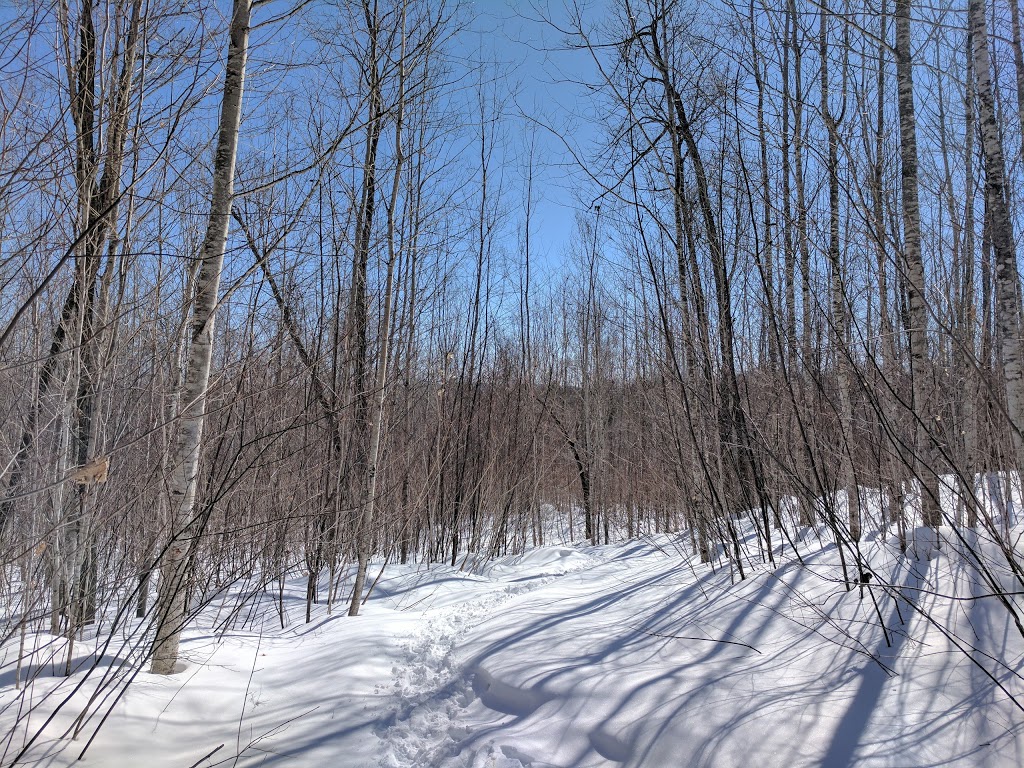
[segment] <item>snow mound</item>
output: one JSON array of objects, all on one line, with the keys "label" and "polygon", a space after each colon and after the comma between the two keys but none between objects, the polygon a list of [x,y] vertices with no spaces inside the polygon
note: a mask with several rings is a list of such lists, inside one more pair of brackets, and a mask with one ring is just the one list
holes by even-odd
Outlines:
[{"label": "snow mound", "polygon": [[522,717],[528,716],[553,697],[545,693],[540,686],[528,687],[520,687],[503,682],[482,667],[477,669],[473,677],[473,690],[485,706],[502,713]]}]

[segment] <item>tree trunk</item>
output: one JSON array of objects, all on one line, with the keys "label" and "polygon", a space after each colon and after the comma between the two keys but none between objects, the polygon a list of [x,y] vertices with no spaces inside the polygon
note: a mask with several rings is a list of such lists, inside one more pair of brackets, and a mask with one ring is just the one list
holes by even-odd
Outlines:
[{"label": "tree trunk", "polygon": [[152,673],[171,674],[175,671],[181,634],[187,619],[186,589],[191,567],[191,559],[205,524],[207,512],[195,513],[195,502],[199,459],[212,357],[214,322],[230,218],[248,46],[252,0],[234,0],[229,30],[229,45],[215,159],[209,221],[202,247],[181,404],[174,440],[171,474],[168,480],[171,537],[161,557],[158,602],[156,608],[156,634],[152,649]]},{"label": "tree trunk", "polygon": [[995,312],[1007,399],[1007,415],[1015,452],[1013,467],[1019,471],[1024,461],[1024,379],[1019,331],[1020,306],[1018,273],[1013,229],[1007,202],[1008,196],[1003,149],[994,101],[994,88],[984,4],[983,0],[970,0],[967,8],[973,45],[973,57],[979,106],[978,117],[985,163],[985,190],[991,241],[995,256]]},{"label": "tree trunk", "polygon": [[908,324],[906,329],[910,356],[912,385],[912,412],[915,434],[914,440],[913,473],[921,485],[921,508],[923,524],[936,528],[942,523],[936,462],[938,458],[928,405],[929,380],[931,373],[928,348],[928,311],[925,292],[925,278],[921,247],[922,240],[918,194],[918,171],[915,106],[913,88],[913,64],[911,58],[910,0],[895,0],[895,44],[902,187],[902,204],[904,235],[904,261]]},{"label": "tree trunk", "polygon": [[975,278],[975,147],[976,119],[975,115],[976,89],[972,51],[973,35],[969,30],[967,38],[967,57],[965,99],[964,154],[964,182],[967,196],[964,210],[962,274],[959,281],[958,292],[959,317],[958,322],[958,348],[966,378],[966,383],[962,414],[964,421],[963,435],[965,496],[967,511],[967,525],[975,528],[979,515],[979,501],[975,485],[975,476],[979,466],[979,452],[982,410],[978,402],[982,379],[979,362],[982,358],[976,344],[976,328],[977,320]]},{"label": "tree trunk", "polygon": [[373,521],[380,458],[387,376],[389,360],[395,263],[397,259],[396,211],[398,204],[400,182],[404,164],[402,131],[404,114],[405,32],[404,26],[405,16],[403,11],[402,46],[399,61],[399,89],[395,127],[395,149],[396,157],[390,202],[387,209],[387,267],[384,300],[379,336],[379,351],[375,381],[374,397],[370,417],[370,443],[367,461],[366,490],[356,534],[357,569],[349,611],[350,616],[358,616],[371,549],[371,528]]},{"label": "tree trunk", "polygon": [[840,186],[838,160],[839,135],[838,126],[830,105],[830,86],[828,74],[828,22],[831,14],[826,6],[822,6],[820,22],[820,89],[822,114],[826,125],[828,140],[829,243],[827,253],[830,270],[830,324],[832,328],[839,404],[840,432],[840,481],[847,507],[850,539],[859,541],[861,533],[861,514],[859,496],[853,466],[853,414],[851,392],[851,364],[848,342],[847,302],[841,256],[839,191]]}]

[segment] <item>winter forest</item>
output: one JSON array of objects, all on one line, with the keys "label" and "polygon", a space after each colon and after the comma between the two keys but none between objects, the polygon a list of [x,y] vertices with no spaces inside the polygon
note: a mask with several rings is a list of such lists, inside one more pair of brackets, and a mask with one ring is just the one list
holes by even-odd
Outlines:
[{"label": "winter forest", "polygon": [[[1019,0],[522,0],[10,0],[0,11],[0,765],[631,767],[1021,765],[1024,760],[1024,347],[1024,306],[1017,245],[1024,228],[1024,63]],[[547,103],[522,83],[534,71],[551,86]],[[525,58],[493,40],[510,24]]]}]

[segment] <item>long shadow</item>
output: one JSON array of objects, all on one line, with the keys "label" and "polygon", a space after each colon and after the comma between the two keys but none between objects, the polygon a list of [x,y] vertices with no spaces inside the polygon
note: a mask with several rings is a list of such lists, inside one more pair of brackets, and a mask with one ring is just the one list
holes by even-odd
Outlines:
[{"label": "long shadow", "polygon": [[[505,686],[501,681],[480,679],[470,682],[463,679],[453,680],[443,687],[413,701],[383,720],[370,719],[338,727],[332,722],[322,721],[323,713],[310,714],[319,724],[311,733],[305,726],[303,732],[294,734],[283,749],[275,739],[274,752],[262,751],[263,765],[287,764],[301,753],[320,748],[333,741],[370,727],[376,731],[385,730],[408,718],[416,708],[463,694],[471,687],[476,695],[493,705],[495,710],[515,717],[516,721],[521,721],[549,697],[540,684],[524,691]],[[467,670],[475,670],[479,662],[498,650],[512,646],[535,635],[541,635],[573,619],[597,614],[620,601],[628,601],[634,595],[655,584],[678,576],[678,572],[671,566],[651,578],[610,593],[597,596],[585,603],[557,613],[543,616],[509,636],[493,642],[483,651],[468,661]],[[450,744],[452,755],[463,749],[474,739]],[[310,625],[314,630],[339,617],[327,617],[321,621]],[[329,702],[329,697],[324,697],[320,702],[325,705]],[[302,677],[302,672],[296,668],[296,678]],[[228,761],[235,759],[233,754]]]},{"label": "long shadow", "polygon": [[[598,729],[599,733],[611,733],[617,717],[624,715],[633,702],[667,684],[671,685],[683,679],[686,671],[704,669],[721,654],[730,651],[741,657],[748,658],[757,651],[755,644],[770,630],[771,618],[755,622],[751,632],[742,635],[744,641],[749,641],[747,648],[709,638],[711,647],[684,664],[675,666],[633,688],[604,719]],[[764,609],[778,581],[770,575],[763,575],[761,583],[753,593],[742,598],[746,605],[736,611],[726,630],[720,630],[726,638],[739,636],[745,622],[753,617],[756,610]],[[736,673],[736,669],[709,667],[715,671],[690,687],[689,693],[676,697],[674,708],[677,713],[685,710],[710,688],[725,682]],[[656,616],[655,627],[662,629],[661,636],[671,629],[671,625],[686,620],[669,607],[666,613]],[[664,717],[651,736],[645,739],[648,748],[660,738],[673,723],[674,717]],[[636,746],[629,737],[616,740],[623,747],[616,760],[628,763]],[[773,614],[780,615],[780,609],[787,595],[780,591],[776,606],[766,608]],[[760,665],[747,663],[744,667],[745,673],[753,674]],[[773,654],[764,657],[761,664],[774,664]],[[638,765],[646,764],[645,756],[637,755]],[[735,718],[740,722],[747,714],[741,711]],[[779,698],[785,698],[788,694],[780,691]],[[802,574],[798,573],[796,580],[801,580]],[[602,754],[596,743],[594,748]]]},{"label": "long shadow", "polygon": [[[679,571],[669,564],[652,576],[610,592],[598,595],[585,602],[554,613],[548,613],[504,636],[491,642],[465,662],[464,668],[467,673],[475,673],[482,662],[493,655],[535,637],[546,635],[561,626],[578,619],[597,616],[617,604],[628,601],[654,585],[679,577]],[[559,674],[561,669],[525,691],[504,690],[504,685],[495,696],[496,711],[503,711],[514,716],[517,722],[528,716],[536,706],[553,698],[544,686]],[[610,643],[577,660],[572,668],[582,667],[628,646],[635,638],[628,635],[615,637]],[[693,583],[684,588],[671,605],[665,605],[664,610],[672,610],[675,604],[700,599],[700,585]],[[457,745],[458,749],[466,748],[494,731],[509,726],[510,722],[506,721],[500,725],[475,731],[472,736]],[[435,699],[442,699],[455,693],[453,683],[424,700],[415,702],[417,706]],[[384,726],[391,725],[409,716],[410,711],[396,713]],[[469,680],[470,685],[478,696],[485,681]],[[525,707],[521,696],[528,696],[530,707]],[[615,562],[608,561],[594,567],[599,567]],[[715,579],[709,573],[706,580]],[[493,683],[484,687],[493,688]],[[486,700],[489,694],[480,697]]]},{"label": "long shadow", "polygon": [[[874,711],[891,676],[878,664],[868,662],[859,673],[861,681],[857,691],[835,730],[822,764],[831,768],[856,765],[857,751]],[[894,591],[899,593],[898,599],[894,594],[894,605],[886,625],[894,628],[899,618],[898,605],[895,600],[906,600],[907,594],[916,600],[927,574],[928,561],[924,561],[925,567],[924,573],[916,567],[922,561],[916,560],[909,554],[900,561],[900,568],[903,572],[899,586],[893,585]],[[875,654],[880,659],[897,659],[907,637],[907,632],[890,632],[892,646],[886,647],[882,639]]]},{"label": "long shadow", "polygon": [[[679,576],[673,568],[666,568],[663,572],[652,578],[641,581],[613,592],[600,595],[586,602],[556,613],[546,615],[501,638],[490,643],[468,661],[468,667],[473,668],[492,655],[508,649],[533,637],[545,634],[559,626],[576,619],[599,615],[617,604],[624,602],[660,583]],[[624,648],[630,639],[629,635],[624,633],[605,646],[582,658],[581,661],[603,658],[607,653]],[[672,604],[665,604],[664,610],[671,610],[674,604],[690,601],[698,595],[701,586],[695,582],[685,588]]]},{"label": "long shadow", "polygon": [[[59,653],[52,658],[45,661],[25,664],[20,673],[20,679],[23,684],[42,679],[51,678],[68,679],[64,673],[66,658],[63,653]],[[71,665],[71,675],[85,668],[90,667],[97,669],[123,665],[126,661],[118,656],[111,654],[104,655],[98,659],[94,653],[84,651],[74,655]],[[13,686],[15,678],[16,670],[13,665],[0,673],[0,688]]]},{"label": "long shadow", "polygon": [[[659,637],[670,637],[676,627],[685,627],[691,618],[697,619],[704,602],[702,586],[716,579],[709,574],[681,589],[672,599],[653,608],[626,632],[617,633],[591,652],[578,656],[529,687],[540,703],[558,697],[546,695],[555,679],[609,659],[617,653]],[[590,748],[606,759],[640,765],[646,764],[629,734],[630,728],[620,737],[614,727],[617,716],[624,716],[631,703],[666,685],[674,689],[687,670],[699,670],[728,649],[749,657],[754,652],[717,642],[697,652],[699,645],[689,645],[696,654],[685,664],[677,665],[631,689],[590,735]],[[881,665],[869,662],[863,669],[847,671],[827,683],[834,692],[860,682],[853,700],[834,733],[822,766],[852,765],[871,716],[885,688],[887,674]],[[488,657],[530,639],[556,630],[561,625],[591,615],[599,616],[621,600],[628,600],[675,574],[671,569],[659,575],[535,621],[487,645],[470,663],[470,668],[485,662]],[[787,618],[781,609],[787,594],[781,591],[777,601],[770,600],[779,580],[768,574],[753,590],[744,590],[730,620],[722,637],[735,637],[756,646],[774,622],[770,616],[750,622],[755,611],[764,609],[783,619]],[[894,577],[893,594],[908,594],[914,599],[926,576],[913,561],[902,561]],[[680,698],[673,696],[676,712],[696,703],[707,689],[723,683],[737,670],[715,667],[715,672]],[[879,646],[874,654],[882,660],[900,655],[906,633],[895,634],[894,647]],[[509,725],[508,721],[475,732],[473,737],[462,742],[464,748],[480,742]],[[774,653],[743,665],[747,673],[779,663]],[[798,686],[781,689],[775,698],[780,704],[802,695]],[[737,727],[754,713],[741,706],[730,722]],[[710,742],[697,752],[712,760],[715,747]],[[662,733],[675,719],[663,716],[655,734]],[[895,603],[887,624],[894,625],[899,616]],[[644,742],[658,741],[648,733]],[[798,570],[797,581],[801,581],[804,573]]]},{"label": "long shadow", "polygon": [[[609,586],[594,596],[580,595],[582,602],[576,602],[555,613],[548,613],[516,628],[510,634],[493,639],[467,661],[466,672],[473,672],[492,655],[533,639],[573,631],[576,624],[597,620],[608,610],[640,600],[644,606],[636,624],[612,635],[527,688],[503,687],[501,681],[472,680],[473,691],[492,709],[513,716],[515,721],[476,730],[470,736],[456,739],[451,746],[454,754],[475,744],[489,735],[520,722],[546,701],[556,698],[550,687],[561,676],[607,660],[617,654],[629,651],[634,645],[658,641],[655,636],[684,624],[690,617],[697,618],[707,602],[705,592],[729,589],[725,573],[702,573],[695,582],[680,584],[671,599],[658,603],[642,600],[646,591],[676,580],[689,579],[683,564],[659,562],[651,567],[650,573],[632,583],[625,583],[616,588]],[[417,706],[463,694],[468,681],[463,678],[455,681],[384,720],[348,722],[341,726],[325,720],[323,711],[308,715],[317,725],[307,721],[287,738],[283,749],[279,735],[260,739],[257,748],[266,764],[286,764],[304,751],[315,751],[330,742],[371,726],[378,732],[407,718]],[[591,752],[619,762],[627,760],[634,747],[629,741],[619,739],[611,732],[598,728],[589,734]],[[727,633],[742,633],[745,619],[770,594],[773,580],[769,578],[752,591],[740,585],[745,603],[729,621]],[[659,682],[666,682],[686,669],[715,657],[728,648],[724,644],[714,643],[707,647],[694,646],[696,658],[657,677]],[[320,703],[325,706],[331,697],[324,695]],[[641,693],[647,686],[642,684],[634,694]],[[766,628],[754,626],[754,634]],[[318,657],[310,663],[321,663],[322,659]],[[271,746],[273,751],[258,747]]]},{"label": "long shadow", "polygon": [[[682,587],[672,600],[651,606],[647,615],[627,631],[617,633],[589,653],[578,655],[517,695],[531,695],[529,711],[509,712],[501,707],[491,707],[517,716],[517,721],[530,714],[539,705],[558,697],[550,692],[550,686],[558,679],[626,652],[633,646],[658,641],[658,637],[686,620],[680,613],[687,607],[698,613],[707,602],[706,595],[709,588],[721,589],[724,574],[704,573],[695,581]],[[551,632],[559,626],[577,619],[600,615],[622,601],[629,601],[639,594],[662,582],[680,575],[675,567],[669,567],[659,574],[553,615],[548,615],[488,645],[469,661],[467,669],[475,669],[489,657],[537,636]],[[697,655],[695,660],[668,670],[632,690],[603,724],[588,734],[590,749],[606,759],[620,762],[627,761],[634,746],[627,740],[618,738],[605,728],[615,714],[646,690],[677,677],[685,669],[697,666],[716,657],[727,649],[740,650],[733,646],[707,638],[711,645]],[[735,635],[754,608],[767,598],[773,587],[771,579],[765,579],[743,608],[737,611],[724,635]],[[462,747],[471,747],[509,726],[508,721],[474,731],[473,735],[462,742]],[[581,761],[586,754],[577,756]]]},{"label": "long shadow", "polygon": [[[1019,685],[1019,655],[1017,669],[1013,668],[1006,650],[1014,647],[1019,639],[1011,624],[1009,613],[1002,607],[994,604],[994,598],[972,600],[963,618],[970,630],[963,644],[972,661],[969,678],[973,713],[1002,706],[1013,709],[1007,700],[1016,678]],[[1016,724],[1009,730],[990,717],[976,718],[980,751],[998,750],[1004,754],[1011,749],[1017,753],[1016,765],[1024,764],[1024,757],[1012,733],[1024,727],[1019,717],[1008,713],[1007,720]],[[972,593],[988,593],[987,586],[980,586],[977,572],[969,572],[965,561],[961,577],[970,584]],[[969,532],[968,545],[979,548],[976,532]],[[1007,657],[1005,662],[998,661],[1003,655]],[[1001,693],[999,685],[1006,686]]]}]

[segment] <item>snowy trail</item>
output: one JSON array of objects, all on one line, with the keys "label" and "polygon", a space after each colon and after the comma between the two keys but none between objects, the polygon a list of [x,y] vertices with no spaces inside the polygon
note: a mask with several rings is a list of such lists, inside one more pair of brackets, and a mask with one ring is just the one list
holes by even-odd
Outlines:
[{"label": "snowy trail", "polygon": [[[575,555],[576,561],[553,575],[543,571],[523,577],[523,562],[507,569],[512,581],[501,583],[481,596],[433,611],[404,647],[411,664],[394,668],[395,715],[376,732],[382,743],[381,768],[444,766],[448,768],[510,768],[570,765],[610,765],[625,762],[632,751],[627,741],[606,728],[583,724],[562,740],[593,759],[582,762],[552,762],[499,737],[506,725],[521,722],[558,697],[541,686],[520,684],[513,678],[504,678],[501,667],[489,664],[491,655],[530,636],[542,639],[563,622],[593,616],[600,607],[626,598],[644,587],[680,574],[680,560],[643,544],[580,558],[578,550],[558,550]],[[594,621],[594,635],[622,630],[607,627],[600,629]],[[500,565],[489,569],[501,578],[504,568]],[[552,605],[560,606],[557,614],[549,613]]]},{"label": "snowy trail", "polygon": [[[939,763],[956,766],[1017,766],[1022,725],[1004,700],[987,699],[988,712],[977,708],[976,674],[936,636],[924,644],[898,642],[891,650],[883,643],[868,599],[860,600],[829,576],[831,552],[806,553],[809,568],[753,569],[746,581],[731,584],[728,571],[693,570],[681,557],[636,542],[576,571],[520,583],[510,582],[481,596],[432,612],[407,645],[410,667],[395,670],[396,715],[377,732],[385,767],[491,768],[640,768],[668,766],[904,766]],[[925,634],[924,626],[904,627],[893,610],[891,617],[902,637]],[[971,737],[985,730],[1001,732],[996,741]]]},{"label": "snowy trail", "polygon": [[445,765],[482,765],[512,768],[530,764],[516,758],[514,749],[503,752],[488,748],[485,755],[463,749],[462,743],[472,736],[473,729],[464,725],[466,711],[477,698],[488,708],[507,714],[523,714],[536,708],[529,693],[502,684],[458,652],[458,648],[481,625],[498,615],[515,624],[515,600],[574,575],[601,568],[606,560],[592,555],[581,556],[577,550],[556,549],[553,554],[570,562],[557,564],[556,573],[548,573],[543,559],[536,574],[523,576],[521,569],[510,569],[510,581],[503,581],[502,565],[487,568],[500,579],[481,596],[429,611],[429,617],[402,648],[410,660],[409,665],[393,667],[395,713],[375,731],[382,742],[381,768]]},{"label": "snowy trail", "polygon": [[[834,546],[804,539],[801,566],[780,556],[777,567],[750,561],[745,581],[733,581],[727,564],[703,565],[664,537],[601,547],[544,547],[465,570],[442,565],[388,565],[358,619],[320,610],[312,623],[304,624],[304,580],[290,585],[288,627],[276,627],[273,613],[254,627],[239,627],[217,640],[199,626],[186,637],[186,673],[165,678],[142,674],[115,708],[84,763],[74,762],[77,749],[58,751],[73,708],[59,715],[32,756],[39,766],[93,765],[158,768],[189,765],[218,749],[202,766],[317,768],[718,768],[734,766],[891,768],[921,765],[1010,768],[1024,764],[1024,720],[1006,692],[1024,701],[1024,678],[1018,677],[1024,646],[1002,607],[990,600],[949,601],[946,594],[972,595],[974,574],[948,550],[923,549],[917,561],[877,542],[862,545],[880,582],[904,589],[935,618],[978,646],[980,659],[1006,658],[1008,666],[993,668],[1006,690],[1001,690],[904,600],[901,609],[878,583],[867,593],[879,599],[894,646],[887,646],[871,598],[846,591]],[[35,694],[76,683],[74,678],[40,678]],[[32,717],[38,725],[49,704]]]}]

